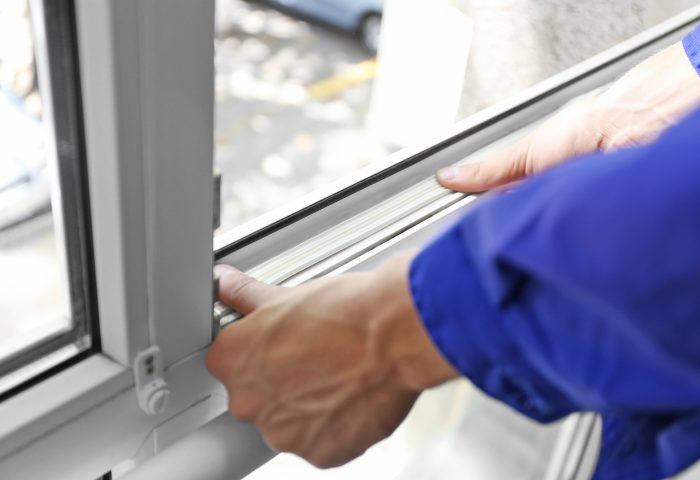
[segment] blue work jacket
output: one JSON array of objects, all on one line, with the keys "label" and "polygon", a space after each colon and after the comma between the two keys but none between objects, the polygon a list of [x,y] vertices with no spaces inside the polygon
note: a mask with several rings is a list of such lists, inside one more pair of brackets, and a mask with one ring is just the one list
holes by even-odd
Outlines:
[{"label": "blue work jacket", "polygon": [[[531,178],[511,192],[497,194],[474,207],[461,220],[425,248],[410,265],[410,283],[414,302],[432,339],[446,359],[483,391],[533,419],[549,423],[575,411],[596,411],[603,417],[603,441],[595,479],[656,479],[675,474],[700,459],[700,109],[649,145],[584,157]],[[690,61],[700,74],[700,27],[683,40]]]}]

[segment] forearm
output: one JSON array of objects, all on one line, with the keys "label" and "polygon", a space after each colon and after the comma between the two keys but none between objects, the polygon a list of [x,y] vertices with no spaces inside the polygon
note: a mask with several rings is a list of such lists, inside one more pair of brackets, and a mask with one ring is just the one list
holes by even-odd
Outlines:
[{"label": "forearm", "polygon": [[[636,436],[633,448],[607,468],[607,479],[636,467],[647,458],[649,475],[674,473],[700,454],[700,450],[682,453],[681,445],[700,445],[700,429],[686,428],[685,444],[678,434],[679,422],[692,421],[700,406],[700,358],[697,354],[700,329],[697,317],[700,307],[700,164],[697,153],[700,149],[700,112],[652,145],[576,161],[531,180],[514,191],[483,203],[417,257],[412,266],[412,294],[436,345],[457,368],[488,393],[537,420],[553,420],[574,410],[596,410],[628,427],[618,431],[625,438]],[[607,441],[605,454],[614,456],[614,445],[624,438]],[[430,282],[442,274],[449,286],[442,287]]]},{"label": "forearm", "polygon": [[700,79],[689,56],[682,42],[678,42],[641,63],[611,85],[609,89],[597,96],[590,106],[590,121],[598,131],[598,149],[609,150],[652,141],[668,128],[676,124],[700,104]]},{"label": "forearm", "polygon": [[678,123],[686,115],[700,104],[700,25],[682,43],[678,42],[638,65],[600,94],[568,106],[538,127],[535,131],[510,148],[495,155],[487,161],[443,169],[438,174],[438,180],[446,187],[461,191],[484,191],[546,170],[576,157],[600,151],[612,151],[622,147],[644,144],[652,141],[668,128]]},{"label": "forearm", "polygon": [[408,269],[417,252],[405,252],[384,264],[378,269],[368,274],[368,292],[373,292],[363,301],[369,301],[373,307],[372,333],[370,342],[383,352],[386,363],[390,364],[406,387],[419,392],[460,376],[452,366],[433,345],[413,303],[410,291]]}]

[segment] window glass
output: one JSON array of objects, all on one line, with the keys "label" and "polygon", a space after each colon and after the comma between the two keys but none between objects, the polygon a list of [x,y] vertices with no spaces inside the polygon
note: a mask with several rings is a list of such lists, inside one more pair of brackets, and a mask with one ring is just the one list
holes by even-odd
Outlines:
[{"label": "window glass", "polygon": [[50,177],[43,136],[41,98],[37,88],[31,26],[27,2],[20,0],[0,0],[0,293],[0,359],[18,351],[46,336],[70,328],[58,249],[51,204]]},{"label": "window glass", "polygon": [[535,2],[495,2],[488,0],[217,0],[216,69],[216,164],[222,175],[222,232],[322,188],[403,147],[435,137],[455,123],[624,40],[695,3],[691,0],[600,0],[581,2],[574,0],[546,0]]},{"label": "window glass", "polygon": [[[48,2],[42,12],[52,17],[35,25],[27,0],[0,0],[0,395],[42,370],[53,366],[89,346],[89,328],[86,315],[89,301],[78,287],[84,283],[86,257],[82,254],[86,228],[85,213],[77,208],[80,186],[77,180],[79,149],[76,144],[75,85],[69,74],[74,59],[71,47],[72,3],[63,0]],[[48,118],[47,93],[39,90],[39,77],[50,64],[52,89],[59,88],[63,95],[54,103],[54,118]],[[33,39],[48,38],[48,50],[41,58],[34,53],[40,49]],[[43,367],[29,366],[45,360]],[[60,152],[55,149],[56,143],[63,146]],[[53,54],[55,62],[47,60]]]}]

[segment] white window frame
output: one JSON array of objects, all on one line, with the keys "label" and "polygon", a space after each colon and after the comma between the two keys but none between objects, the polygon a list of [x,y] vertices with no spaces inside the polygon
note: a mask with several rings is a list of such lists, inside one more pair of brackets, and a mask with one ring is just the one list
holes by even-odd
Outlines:
[{"label": "white window frame", "polygon": [[[162,451],[227,410],[225,391],[206,371],[202,360],[212,337],[213,110],[214,0],[76,0],[81,76],[102,351],[28,389],[0,404],[0,478],[95,479],[127,459],[146,468]],[[414,190],[439,167],[461,161],[496,140],[534,122],[576,96],[608,82],[651,53],[680,38],[700,17],[700,6],[666,22],[531,89],[521,95],[459,123],[451,133],[422,148],[404,150],[346,180],[277,212],[216,238],[216,258],[256,272],[262,280],[291,284],[355,268],[367,268],[391,254],[399,246],[417,246],[474,198],[438,190],[436,185]],[[137,403],[132,367],[136,355],[154,345],[161,349],[172,400],[163,414],[146,416]],[[562,443],[581,444],[581,427],[590,432],[593,419],[581,421],[580,416],[568,433],[563,428]],[[415,209],[398,217],[387,204],[393,198],[415,202]],[[238,425],[233,442],[261,444],[253,430]],[[580,472],[565,475],[568,460],[559,458],[552,478],[574,478]],[[314,258],[300,254],[310,242],[318,242]],[[337,234],[346,222],[354,222],[353,234]],[[559,449],[569,455],[574,449],[586,450],[587,439],[582,446]],[[233,466],[223,461],[220,474],[229,473]],[[168,478],[182,478],[182,471]]]},{"label": "white window frame", "polygon": [[[212,337],[213,121],[213,76],[214,0],[76,0],[76,4],[94,248],[102,351],[0,404],[0,478],[97,478],[126,459],[146,458],[225,410],[226,400],[221,386],[207,373],[202,359]],[[160,348],[172,397],[165,414],[149,416],[140,410],[135,396],[132,364],[137,354],[153,345]],[[46,46],[37,45],[37,62],[45,65]],[[41,9],[42,1],[32,3],[34,14]]]}]

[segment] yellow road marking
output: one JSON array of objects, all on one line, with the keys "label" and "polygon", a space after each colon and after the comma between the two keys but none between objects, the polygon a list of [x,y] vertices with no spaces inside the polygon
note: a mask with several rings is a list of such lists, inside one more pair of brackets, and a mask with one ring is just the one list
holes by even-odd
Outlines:
[{"label": "yellow road marking", "polygon": [[309,95],[313,98],[318,100],[336,95],[350,87],[361,84],[370,80],[375,77],[377,65],[375,58],[353,65],[345,71],[341,73],[315,83],[308,87]]}]

